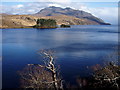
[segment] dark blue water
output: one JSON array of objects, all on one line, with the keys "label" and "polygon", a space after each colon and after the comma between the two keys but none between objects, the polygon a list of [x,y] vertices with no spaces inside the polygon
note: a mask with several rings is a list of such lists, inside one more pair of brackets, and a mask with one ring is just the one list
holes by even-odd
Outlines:
[{"label": "dark blue water", "polygon": [[26,65],[27,64],[35,63],[39,63],[43,64],[42,59],[37,53],[38,50],[45,49],[51,49],[57,52],[54,54],[57,56],[56,63],[56,64],[61,66],[60,67],[61,74],[63,78],[66,82],[74,83],[77,76],[86,77],[90,76],[91,74],[90,70],[87,68],[96,64],[102,64],[104,61],[107,55],[112,54],[110,53],[114,52],[114,46],[115,48],[118,44],[118,30],[117,26],[92,26],[87,26],[83,25],[85,26],[72,26],[72,28],[67,28],[47,29],[3,29],[2,32],[2,41],[3,39],[2,46],[3,50],[2,54],[3,58],[3,88],[14,88],[19,87],[19,78],[17,72],[18,71],[23,69]]}]

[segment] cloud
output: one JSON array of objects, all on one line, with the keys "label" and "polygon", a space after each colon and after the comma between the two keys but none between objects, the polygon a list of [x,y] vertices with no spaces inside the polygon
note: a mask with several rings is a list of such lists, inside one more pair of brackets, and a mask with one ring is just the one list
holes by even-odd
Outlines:
[{"label": "cloud", "polygon": [[0,0],[3,2],[69,2],[67,1],[72,2],[119,2],[119,0]]},{"label": "cloud", "polygon": [[47,6],[52,6],[59,7],[63,7],[59,4],[50,4]]},{"label": "cloud", "polygon": [[21,8],[25,6],[21,4],[20,4],[15,7],[17,8]]},{"label": "cloud", "polygon": [[92,8],[84,7],[80,9],[83,10],[93,14],[93,15],[102,19],[106,22],[113,24],[118,24],[118,8],[116,7],[106,7]]},{"label": "cloud", "polygon": [[[15,5],[10,6],[12,5],[6,6],[8,5],[4,5],[0,6],[2,7],[2,13],[15,14],[32,14],[36,13],[42,9],[43,8],[47,7],[49,3],[42,3],[36,2],[38,3],[27,3]],[[8,10],[8,8],[9,8],[9,9]]]},{"label": "cloud", "polygon": [[32,13],[36,11],[33,9],[28,10],[29,13]]},{"label": "cloud", "polygon": [[62,3],[65,2],[63,3],[68,2],[73,2],[70,0],[2,0],[2,2],[57,2]]}]

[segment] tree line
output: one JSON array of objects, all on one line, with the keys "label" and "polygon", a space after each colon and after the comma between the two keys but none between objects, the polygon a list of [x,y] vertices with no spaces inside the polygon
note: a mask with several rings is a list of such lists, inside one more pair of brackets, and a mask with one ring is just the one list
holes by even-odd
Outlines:
[{"label": "tree line", "polygon": [[57,25],[56,20],[52,19],[37,19],[36,24],[34,27],[37,28],[57,28]]},{"label": "tree line", "polygon": [[[36,25],[32,26],[35,28],[57,28],[58,27],[57,24],[56,20],[52,19],[37,19],[36,21]],[[61,24],[60,27],[63,28],[70,28],[70,25]]]}]

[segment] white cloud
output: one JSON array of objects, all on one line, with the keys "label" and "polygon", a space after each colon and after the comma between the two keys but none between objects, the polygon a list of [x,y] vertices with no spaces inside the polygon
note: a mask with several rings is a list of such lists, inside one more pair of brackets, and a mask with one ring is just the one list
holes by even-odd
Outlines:
[{"label": "white cloud", "polygon": [[34,9],[30,9],[30,10],[27,11],[31,13],[32,13],[36,11]]},{"label": "white cloud", "polygon": [[20,8],[24,7],[24,5],[20,4],[15,7]]},{"label": "white cloud", "polygon": [[59,7],[63,7],[59,4],[50,4],[47,6],[52,6]]},{"label": "white cloud", "polygon": [[1,5],[2,9],[2,13],[15,14],[32,14],[36,13],[42,9],[43,8],[47,7],[48,5],[48,3],[25,3],[23,4],[13,5],[9,6],[5,5]]},{"label": "white cloud", "polygon": [[63,3],[68,2],[73,2],[70,0],[2,0],[2,2],[58,2],[60,3],[65,2]]},{"label": "white cloud", "polygon": [[116,7],[108,7],[96,8],[92,8],[84,7],[80,9],[88,12],[92,14],[97,17],[101,18],[102,19],[106,22],[113,24],[118,24],[118,8]]},{"label": "white cloud", "polygon": [[69,2],[67,1],[72,2],[119,2],[119,0],[0,0],[3,2]]}]

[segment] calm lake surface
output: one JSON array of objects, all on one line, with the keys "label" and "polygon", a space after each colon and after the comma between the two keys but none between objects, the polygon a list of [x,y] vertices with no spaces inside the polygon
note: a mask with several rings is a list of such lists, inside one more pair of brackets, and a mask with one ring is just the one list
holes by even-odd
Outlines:
[{"label": "calm lake surface", "polygon": [[38,63],[43,64],[42,59],[37,53],[38,50],[45,49],[52,49],[52,50],[56,51],[55,56],[57,56],[56,63],[61,66],[60,67],[61,75],[66,82],[74,83],[77,76],[85,77],[89,77],[91,74],[91,70],[86,67],[90,67],[96,64],[103,64],[105,61],[108,55],[114,52],[115,47],[117,47],[118,43],[118,28],[117,26],[99,25],[94,26],[86,25],[78,25],[74,26],[70,27],[72,28],[67,28],[47,29],[3,29],[2,32],[2,43],[3,69],[3,88],[15,88],[20,86],[19,83],[19,76],[16,72],[21,70],[28,64],[32,64],[32,63],[36,64]]}]

